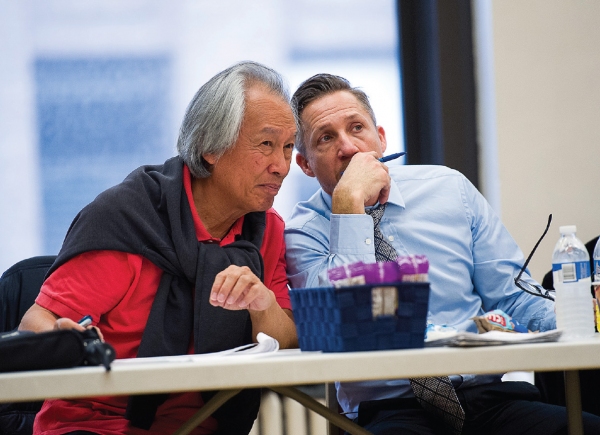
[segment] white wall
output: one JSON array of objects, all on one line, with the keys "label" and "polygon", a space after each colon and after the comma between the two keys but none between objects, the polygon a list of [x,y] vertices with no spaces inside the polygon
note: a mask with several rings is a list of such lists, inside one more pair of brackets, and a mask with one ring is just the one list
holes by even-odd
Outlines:
[{"label": "white wall", "polygon": [[530,269],[534,279],[541,280],[551,266],[551,255],[561,225],[577,224],[579,237],[585,242],[600,234],[600,2],[581,0],[493,0],[492,5],[497,136],[502,218],[511,233],[527,256],[544,229],[548,214],[553,213],[552,227],[533,258]]}]

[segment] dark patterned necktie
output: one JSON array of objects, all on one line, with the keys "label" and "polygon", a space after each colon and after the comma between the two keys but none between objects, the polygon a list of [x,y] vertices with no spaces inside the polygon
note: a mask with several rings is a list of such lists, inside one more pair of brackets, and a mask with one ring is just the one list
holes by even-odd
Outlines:
[{"label": "dark patterned necktie", "polygon": [[[419,378],[410,379],[411,387],[417,400],[425,410],[443,420],[453,431],[457,435],[461,433],[465,417],[464,411],[458,400],[455,390],[448,376],[439,376],[441,377]],[[364,210],[373,218],[374,224],[374,234],[375,256],[377,262],[394,261],[398,257],[398,253],[388,241],[384,238],[379,225],[387,204],[381,204],[372,209]]]}]

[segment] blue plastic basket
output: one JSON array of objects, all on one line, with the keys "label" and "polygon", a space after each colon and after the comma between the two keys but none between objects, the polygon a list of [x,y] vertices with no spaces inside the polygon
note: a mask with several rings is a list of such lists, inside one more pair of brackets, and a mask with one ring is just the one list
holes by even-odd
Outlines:
[{"label": "blue plastic basket", "polygon": [[[404,283],[396,283],[354,286],[339,288],[326,287],[322,288],[290,289],[290,295],[299,341],[300,349],[307,351],[339,352],[415,348],[423,348],[425,334],[429,295],[429,283]],[[374,294],[380,294],[382,287],[388,296],[395,290],[397,301],[397,308],[382,314],[378,303],[374,301]]]}]

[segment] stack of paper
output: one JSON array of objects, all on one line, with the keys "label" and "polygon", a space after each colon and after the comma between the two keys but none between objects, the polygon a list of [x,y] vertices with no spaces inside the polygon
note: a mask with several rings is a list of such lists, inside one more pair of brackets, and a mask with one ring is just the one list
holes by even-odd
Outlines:
[{"label": "stack of paper", "polygon": [[257,335],[257,343],[254,343],[223,351],[204,355],[217,355],[244,354],[243,355],[275,352],[279,350],[279,344],[277,340],[273,338],[266,334],[259,332]]},{"label": "stack of paper", "polygon": [[256,356],[274,354],[279,350],[279,344],[277,340],[261,332],[257,334],[257,342],[218,352],[202,354],[194,354],[140,358],[118,359],[112,363],[118,365],[129,364],[172,362],[185,362],[200,361],[208,358],[235,355],[251,355]]},{"label": "stack of paper", "polygon": [[453,335],[441,338],[429,340],[425,342],[425,347],[436,346],[458,346],[463,347],[480,346],[499,345],[512,344],[529,343],[558,341],[562,333],[560,330],[554,330],[538,333],[513,333],[498,331],[491,331],[479,334],[468,332],[459,332]]}]

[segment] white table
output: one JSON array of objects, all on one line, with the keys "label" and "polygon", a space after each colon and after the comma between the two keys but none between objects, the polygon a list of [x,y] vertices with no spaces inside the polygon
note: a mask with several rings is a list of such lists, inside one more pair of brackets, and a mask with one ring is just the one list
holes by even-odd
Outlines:
[{"label": "white table", "polygon": [[418,377],[464,373],[482,374],[515,371],[547,371],[564,370],[566,375],[566,394],[570,435],[582,434],[578,370],[583,369],[600,368],[600,336],[584,341],[509,345],[469,348],[434,348],[365,352],[331,353],[284,351],[262,356],[221,356],[185,362],[144,362],[125,364],[114,363],[111,371],[107,372],[101,367],[82,367],[58,370],[19,372],[0,374],[0,402],[28,401],[49,398],[64,398],[205,390],[230,390],[229,398],[238,389],[253,387],[268,387],[286,394],[294,391],[288,386],[349,381]]}]

